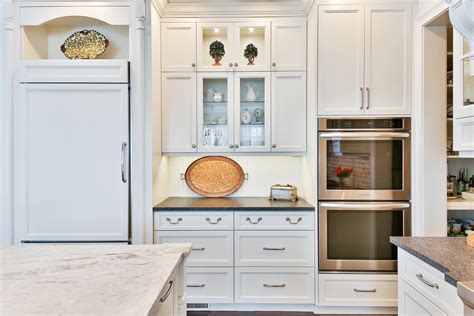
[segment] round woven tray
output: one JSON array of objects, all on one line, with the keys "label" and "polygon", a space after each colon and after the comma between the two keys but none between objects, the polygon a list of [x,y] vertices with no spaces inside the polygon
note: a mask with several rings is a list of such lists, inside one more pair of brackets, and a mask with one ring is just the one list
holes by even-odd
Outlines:
[{"label": "round woven tray", "polygon": [[242,185],[245,178],[244,172],[239,164],[233,160],[229,158],[221,156],[208,156],[196,160],[187,168],[184,179],[191,190],[205,197],[223,197],[231,194],[237,191]]}]

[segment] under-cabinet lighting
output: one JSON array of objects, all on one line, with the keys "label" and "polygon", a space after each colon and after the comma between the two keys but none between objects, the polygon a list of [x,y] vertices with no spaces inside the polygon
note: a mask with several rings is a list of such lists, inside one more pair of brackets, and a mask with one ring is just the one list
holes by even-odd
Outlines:
[{"label": "under-cabinet lighting", "polygon": [[217,33],[219,32],[219,28],[214,28],[214,32]]},{"label": "under-cabinet lighting", "polygon": [[251,27],[248,28],[249,32],[254,32],[255,28]]}]

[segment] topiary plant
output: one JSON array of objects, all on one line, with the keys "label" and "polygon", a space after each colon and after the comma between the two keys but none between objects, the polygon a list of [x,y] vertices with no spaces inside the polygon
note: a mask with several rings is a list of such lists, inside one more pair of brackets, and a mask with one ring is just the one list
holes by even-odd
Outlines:
[{"label": "topiary plant", "polygon": [[220,62],[222,58],[225,54],[224,44],[221,42],[217,40],[213,42],[212,42],[209,47],[209,55],[213,58],[215,62],[213,65],[214,66],[221,66],[221,64]]},{"label": "topiary plant", "polygon": [[254,60],[258,55],[258,48],[251,43],[247,45],[244,51],[244,57],[248,59],[248,64],[246,65],[254,65]]}]

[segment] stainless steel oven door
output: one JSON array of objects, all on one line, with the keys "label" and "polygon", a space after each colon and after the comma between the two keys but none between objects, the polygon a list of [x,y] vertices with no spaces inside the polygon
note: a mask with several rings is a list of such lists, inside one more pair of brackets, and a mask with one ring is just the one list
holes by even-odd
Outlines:
[{"label": "stainless steel oven door", "polygon": [[319,200],[401,200],[411,200],[410,189],[410,156],[411,150],[410,133],[406,132],[319,132],[319,164],[320,168],[319,179]]},{"label": "stainless steel oven door", "polygon": [[320,202],[319,207],[319,270],[326,271],[396,271],[397,263],[397,248],[389,242],[389,236],[410,236],[410,204],[394,202],[369,202],[365,203],[353,202]]}]

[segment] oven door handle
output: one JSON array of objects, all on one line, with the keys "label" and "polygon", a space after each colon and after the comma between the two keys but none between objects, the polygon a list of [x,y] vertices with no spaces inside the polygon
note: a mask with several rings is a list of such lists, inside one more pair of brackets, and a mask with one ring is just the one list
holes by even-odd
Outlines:
[{"label": "oven door handle", "polygon": [[411,204],[405,203],[379,203],[375,204],[357,203],[321,203],[320,206],[325,208],[332,209],[344,209],[361,210],[359,209],[366,210],[366,209],[373,210],[393,210],[409,208]]},{"label": "oven door handle", "polygon": [[411,133],[405,132],[329,132],[327,133],[319,133],[320,138],[337,138],[335,139],[344,138],[409,138]]}]

